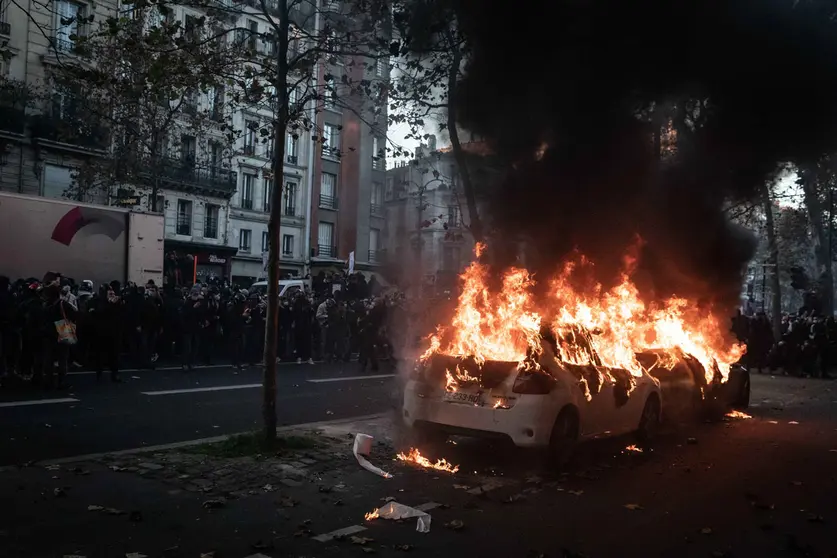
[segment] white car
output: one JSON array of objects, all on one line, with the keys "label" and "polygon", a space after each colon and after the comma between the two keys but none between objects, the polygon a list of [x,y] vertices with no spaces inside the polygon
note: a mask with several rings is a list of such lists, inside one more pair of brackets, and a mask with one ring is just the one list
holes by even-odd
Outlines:
[{"label": "white car", "polygon": [[661,421],[662,398],[659,381],[643,372],[642,376],[633,377],[625,370],[567,364],[556,359],[549,345],[545,343],[538,365],[547,372],[521,370],[518,362],[485,361],[480,367],[474,360],[436,354],[419,363],[405,386],[402,413],[404,424],[419,441],[439,441],[449,435],[506,437],[519,447],[549,448],[553,457],[560,461],[565,459],[577,441],[636,432],[641,440],[652,436]]}]

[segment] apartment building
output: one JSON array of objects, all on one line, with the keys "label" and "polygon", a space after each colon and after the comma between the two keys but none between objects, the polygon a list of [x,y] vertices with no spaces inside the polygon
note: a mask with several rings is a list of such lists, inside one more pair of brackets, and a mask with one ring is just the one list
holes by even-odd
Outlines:
[{"label": "apartment building", "polygon": [[467,206],[463,197],[457,165],[449,148],[437,149],[435,137],[431,136],[427,144],[417,148],[415,159],[395,166],[387,171],[384,198],[386,216],[382,242],[383,256],[392,269],[401,272],[398,280],[411,285],[419,276],[426,287],[452,288],[456,283],[456,277],[472,259],[474,241],[466,225],[468,221]]}]

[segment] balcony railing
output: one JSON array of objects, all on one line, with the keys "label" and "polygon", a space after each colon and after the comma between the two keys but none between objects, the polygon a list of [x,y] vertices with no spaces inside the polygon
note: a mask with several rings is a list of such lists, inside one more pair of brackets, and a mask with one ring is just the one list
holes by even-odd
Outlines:
[{"label": "balcony railing", "polygon": [[285,206],[284,211],[284,215],[287,216],[292,217],[296,216],[295,206]]},{"label": "balcony railing", "polygon": [[0,106],[0,130],[17,134],[23,134],[25,130],[25,111],[19,108]]},{"label": "balcony railing", "polygon": [[319,195],[319,207],[324,209],[337,210],[338,206],[338,202],[337,197],[331,196]]},{"label": "balcony railing", "polygon": [[240,206],[242,209],[251,210],[252,210],[254,206],[252,198],[242,198]]},{"label": "balcony railing", "polygon": [[199,167],[192,161],[175,158],[163,158],[155,164],[147,160],[144,171],[140,174],[149,179],[157,178],[175,188],[187,189],[192,188],[218,191],[228,195],[236,191],[237,173],[228,169],[217,167]]},{"label": "balcony railing", "polygon": [[298,164],[298,156],[296,155],[287,155],[286,158],[287,163],[295,165]]},{"label": "balcony railing", "polygon": [[73,145],[89,149],[102,150],[107,148],[109,134],[107,128],[81,118],[71,117],[64,118],[47,114],[33,115],[31,121],[32,134],[34,138]]},{"label": "balcony railing", "polygon": [[204,225],[204,238],[217,239],[218,237],[218,217],[214,218],[206,218]]},{"label": "balcony railing", "polygon": [[244,146],[243,150],[243,154],[247,156],[253,156],[255,153],[255,145],[251,144],[249,144]]},{"label": "balcony railing", "polygon": [[370,250],[368,253],[368,262],[372,264],[377,264],[383,261],[384,254],[383,250]]},{"label": "balcony railing", "polygon": [[60,38],[54,38],[54,47],[56,51],[64,53],[69,53],[73,51],[75,47],[74,41],[68,39]]},{"label": "balcony railing", "polygon": [[328,257],[335,258],[337,253],[337,247],[329,245],[318,244],[318,255],[321,257]]},{"label": "balcony railing", "polygon": [[192,232],[191,227],[191,216],[187,215],[178,215],[176,225],[176,232],[178,235],[191,236]]},{"label": "balcony railing", "polygon": [[370,211],[371,215],[379,216],[383,216],[384,214],[384,206],[380,204],[372,203],[370,207]]},{"label": "balcony railing", "polygon": [[11,30],[10,23],[5,21],[0,21],[0,35],[5,35],[7,36],[11,34]]},{"label": "balcony railing", "polygon": [[372,166],[373,170],[385,170],[385,161],[383,158],[379,157],[372,157]]}]

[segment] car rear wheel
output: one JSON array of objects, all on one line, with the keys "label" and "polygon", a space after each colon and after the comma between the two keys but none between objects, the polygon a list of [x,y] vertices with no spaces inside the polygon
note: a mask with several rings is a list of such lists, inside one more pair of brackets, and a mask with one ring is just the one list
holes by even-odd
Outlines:
[{"label": "car rear wheel", "polygon": [[642,443],[647,443],[653,439],[658,432],[661,421],[661,407],[659,398],[656,394],[652,394],[648,398],[643,409],[638,428],[636,433],[638,440]]},{"label": "car rear wheel", "polygon": [[750,383],[750,376],[749,372],[743,372],[740,383],[740,388],[737,397],[731,407],[736,410],[745,410],[749,407],[750,401],[751,384]]},{"label": "car rear wheel", "polygon": [[559,414],[554,424],[550,438],[549,453],[550,461],[555,465],[564,465],[570,460],[578,440],[579,432],[579,422],[578,415],[575,409],[571,407],[565,407]]}]

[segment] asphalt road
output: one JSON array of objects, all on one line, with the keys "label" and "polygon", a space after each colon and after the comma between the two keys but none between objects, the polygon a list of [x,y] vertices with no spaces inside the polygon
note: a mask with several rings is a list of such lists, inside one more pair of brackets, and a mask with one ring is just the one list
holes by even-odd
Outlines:
[{"label": "asphalt road", "polygon": [[[334,467],[303,482],[260,490],[213,510],[207,509],[205,494],[172,490],[172,485],[99,466],[82,464],[93,471],[87,476],[41,467],[12,468],[0,475],[0,491],[10,496],[0,512],[0,557],[21,558],[79,554],[89,558],[124,556],[129,551],[149,556],[193,557],[213,550],[218,557],[383,556],[581,558],[624,556],[709,558],[772,557],[837,557],[837,382],[758,376],[753,378],[752,418],[680,427],[665,434],[641,454],[626,448],[633,440],[625,438],[582,445],[574,463],[566,469],[546,467],[537,455],[502,444],[455,439],[444,447],[426,451],[431,458],[444,457],[461,467],[456,474],[426,470],[394,460],[390,447],[374,446],[371,461],[393,474],[388,480],[359,468],[352,458],[348,433],[360,431],[384,438],[391,431],[385,419],[329,426],[338,438],[345,438],[345,459],[335,459]],[[307,381],[333,373],[315,368],[288,372],[281,382],[289,389],[299,377],[300,389],[326,389],[317,395],[302,397],[300,407],[334,408],[341,392]],[[409,506],[420,506],[433,516],[429,534],[416,532],[416,519],[365,521],[364,514],[392,499]],[[355,402],[380,391],[383,402],[387,379],[329,382],[351,390],[346,400]],[[184,403],[208,405],[199,393],[150,397],[170,401],[163,423],[174,416],[188,416]],[[90,504],[142,511],[142,521],[85,511]],[[211,419],[235,406],[210,407],[201,413],[208,425]],[[66,486],[67,496],[53,496],[53,487]],[[330,534],[351,529],[351,536],[332,538]],[[247,389],[226,392],[231,398],[241,397]],[[4,552],[4,548],[24,548],[23,552]],[[91,398],[80,388],[76,397]]]},{"label": "asphalt road", "polygon": [[[227,365],[185,371],[173,368],[150,371],[124,371],[122,384],[112,384],[106,375],[98,384],[93,373],[77,372],[69,376],[70,390],[45,392],[29,388],[0,392],[0,466],[177,442],[253,430],[261,426],[262,369],[251,368],[238,373]],[[277,374],[277,413],[280,426],[356,416],[383,411],[389,403],[390,377],[373,377],[390,371],[361,372],[357,363],[299,365],[280,364]]]}]

